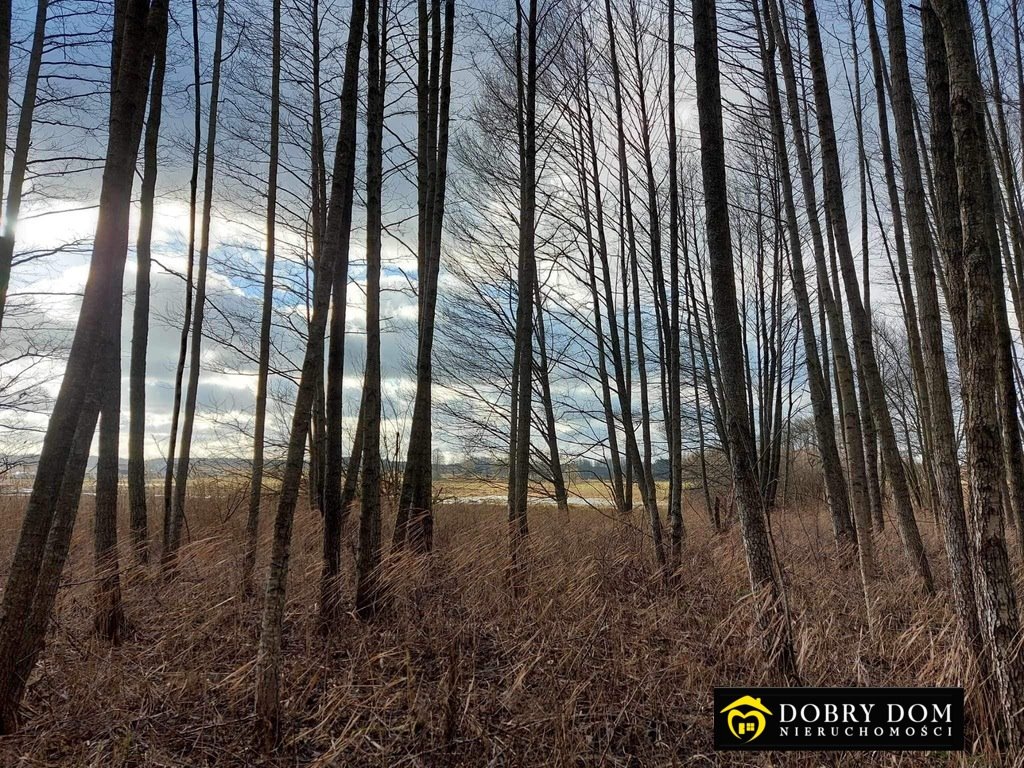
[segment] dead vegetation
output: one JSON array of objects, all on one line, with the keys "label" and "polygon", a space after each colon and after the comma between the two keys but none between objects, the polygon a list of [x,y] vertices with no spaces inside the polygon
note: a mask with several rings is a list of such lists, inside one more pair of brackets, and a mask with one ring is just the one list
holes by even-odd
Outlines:
[{"label": "dead vegetation", "polygon": [[[549,507],[531,516],[529,586],[519,603],[505,589],[505,509],[497,507],[446,505],[438,512],[434,555],[387,564],[392,603],[382,619],[364,625],[347,612],[329,635],[318,633],[316,604],[322,540],[318,515],[303,506],[296,522],[285,631],[282,745],[271,758],[262,757],[253,742],[252,669],[258,641],[260,607],[238,597],[243,515],[226,516],[219,497],[196,498],[191,505],[190,536],[175,579],[127,566],[123,573],[130,635],[122,645],[112,648],[92,634],[91,511],[83,508],[48,641],[25,698],[23,729],[0,741],[0,766],[344,766],[981,765],[1009,763],[993,753],[973,690],[968,687],[968,755],[914,754],[715,753],[712,746],[711,705],[713,686],[771,684],[744,598],[748,583],[738,531],[713,532],[694,492],[686,500],[689,540],[675,585],[654,580],[640,509],[631,527],[614,520],[607,512],[573,508],[568,522]],[[909,599],[910,583],[893,529],[878,538],[882,576],[873,589],[877,620],[873,637],[863,622],[863,601],[854,562],[837,568],[827,514],[809,509],[779,512],[773,522],[775,541],[785,568],[799,661],[808,685],[960,685],[973,679],[956,647],[956,623],[947,594]],[[22,502],[10,499],[2,515],[2,554],[6,562],[20,524]],[[925,526],[929,556],[943,562],[936,531]],[[350,580],[353,554],[349,547],[343,559]]]}]

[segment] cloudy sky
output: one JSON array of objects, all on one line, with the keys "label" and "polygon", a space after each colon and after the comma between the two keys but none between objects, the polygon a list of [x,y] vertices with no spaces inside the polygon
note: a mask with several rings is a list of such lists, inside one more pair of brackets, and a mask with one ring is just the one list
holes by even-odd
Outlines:
[{"label": "cloudy sky", "polygon": [[[33,169],[17,234],[18,254],[55,253],[16,266],[12,283],[12,316],[0,338],[0,382],[36,383],[52,394],[60,384],[61,360],[14,359],[44,338],[66,338],[76,319],[95,222],[106,93],[94,70],[109,54],[109,8],[92,0],[58,0],[51,11],[55,32],[42,69],[47,79],[36,116],[42,119],[33,140]],[[255,382],[251,357],[257,331],[264,243],[262,206],[265,187],[267,99],[267,3],[229,2],[224,82],[212,224],[207,325],[194,448],[194,455],[245,455],[245,428],[253,413]],[[191,87],[191,20],[178,17],[172,25],[153,250],[152,307],[147,368],[147,458],[163,456],[169,429],[182,314],[189,220],[187,203],[194,91]],[[288,382],[301,355],[306,244],[303,217],[308,213],[309,59],[308,10],[300,2],[286,6],[281,209],[279,219],[275,376],[272,426],[286,427],[291,392]],[[415,241],[414,197],[406,142],[413,142],[416,128],[410,114],[408,25],[393,35],[395,84],[389,90],[385,204],[385,270],[382,309],[386,330],[382,343],[386,407],[398,432],[410,408],[415,316],[415,259],[406,244]],[[466,119],[479,90],[478,74],[494,68],[481,32],[508,34],[505,18],[471,8],[461,18],[455,82],[454,137],[474,129]],[[346,409],[354,421],[361,381],[364,313],[360,188],[354,233],[347,318]],[[347,3],[322,4],[324,117],[329,144],[333,142],[339,48],[346,36]],[[0,448],[33,452],[47,416],[44,406],[20,411],[0,422]],[[127,429],[127,376],[136,265],[132,248],[126,270],[122,350],[123,430]],[[841,56],[833,58],[834,95],[842,138],[849,141],[853,130],[845,97],[847,63]],[[680,56],[679,124],[684,135],[694,130],[689,57]],[[202,3],[203,134],[205,138],[213,11],[211,3]],[[876,304],[893,306],[886,256],[872,253]],[[26,37],[35,3],[14,2],[15,36]],[[589,387],[557,375],[554,384],[573,397],[593,396]],[[459,452],[459,439],[441,426],[436,432],[438,444],[451,454]],[[15,52],[12,92],[21,92],[25,50]],[[63,32],[75,32],[79,42],[73,49],[60,45]],[[824,16],[841,36],[844,22],[833,13]],[[457,253],[462,245],[449,237],[446,254]],[[857,205],[850,205],[852,229],[859,227]],[[849,174],[848,194],[856,194],[856,175]],[[835,38],[830,43],[838,54],[846,50]],[[745,97],[727,83],[727,91],[742,101]],[[452,173],[460,172],[453,152]],[[437,398],[456,396],[439,390]]]}]

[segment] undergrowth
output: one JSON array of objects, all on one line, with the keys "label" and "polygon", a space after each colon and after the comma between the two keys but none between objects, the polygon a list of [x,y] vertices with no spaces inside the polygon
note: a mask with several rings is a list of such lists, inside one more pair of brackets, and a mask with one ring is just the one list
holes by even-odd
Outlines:
[{"label": "undergrowth", "polygon": [[[390,602],[382,617],[366,625],[347,612],[329,634],[318,631],[317,610],[321,529],[317,512],[300,508],[294,532],[285,632],[282,741],[273,755],[261,755],[253,739],[253,666],[258,640],[261,600],[239,596],[241,513],[226,515],[217,495],[190,502],[189,539],[174,578],[132,564],[122,547],[122,581],[130,630],[124,643],[113,648],[92,634],[91,512],[81,514],[48,641],[26,693],[21,732],[0,741],[0,766],[530,766],[1011,765],[1014,759],[996,753],[957,634],[937,531],[921,520],[941,590],[930,598],[913,590],[894,529],[878,537],[881,578],[872,586],[875,626],[869,632],[854,559],[836,556],[824,510],[792,509],[776,512],[772,529],[785,572],[801,671],[807,685],[963,686],[967,687],[967,753],[719,753],[712,746],[712,693],[715,686],[771,685],[774,681],[753,628],[742,545],[736,527],[715,533],[688,493],[686,546],[682,564],[668,585],[655,575],[640,513],[627,523],[596,509],[573,508],[568,519],[547,505],[531,511],[528,586],[516,601],[506,586],[505,510],[496,506],[444,505],[438,508],[434,554],[386,563]],[[20,525],[21,509],[10,502],[2,512],[0,540],[7,563]],[[259,572],[264,570],[272,510],[265,513]],[[350,572],[354,552],[349,544],[344,563]]]}]

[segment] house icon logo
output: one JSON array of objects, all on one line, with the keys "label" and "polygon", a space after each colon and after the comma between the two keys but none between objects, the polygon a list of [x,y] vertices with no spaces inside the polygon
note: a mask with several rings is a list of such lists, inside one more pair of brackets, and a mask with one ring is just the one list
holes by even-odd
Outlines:
[{"label": "house icon logo", "polygon": [[720,714],[727,715],[727,725],[729,730],[736,739],[748,743],[754,741],[764,732],[766,725],[766,715],[771,716],[773,713],[763,705],[760,698],[755,698],[745,694],[731,703],[721,710]]}]

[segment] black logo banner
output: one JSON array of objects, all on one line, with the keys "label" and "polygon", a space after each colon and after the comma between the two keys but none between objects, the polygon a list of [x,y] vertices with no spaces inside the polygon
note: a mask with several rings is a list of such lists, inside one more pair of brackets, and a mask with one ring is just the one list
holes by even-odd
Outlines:
[{"label": "black logo banner", "polygon": [[721,750],[932,750],[955,751],[964,749],[964,693],[962,688],[715,688],[714,693],[714,748]]}]

